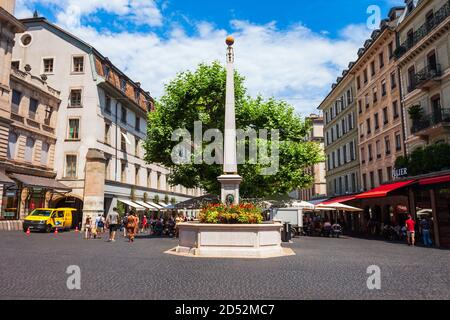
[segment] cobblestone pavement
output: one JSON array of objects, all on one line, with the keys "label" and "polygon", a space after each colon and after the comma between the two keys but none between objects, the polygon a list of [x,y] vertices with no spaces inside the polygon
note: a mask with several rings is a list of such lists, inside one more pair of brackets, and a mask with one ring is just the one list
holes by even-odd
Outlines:
[{"label": "cobblestone pavement", "polygon": [[[264,260],[244,260],[188,258],[164,254],[166,250],[173,248],[178,243],[173,239],[138,238],[134,244],[130,244],[120,237],[116,243],[108,243],[103,240],[83,240],[81,235],[76,233],[44,234],[34,233],[28,236],[20,232],[0,232],[0,299],[174,299],[178,300],[191,299],[343,299],[450,299],[450,251],[407,246],[381,241],[354,239],[299,238],[287,246],[295,250],[296,256]],[[367,269],[371,264],[381,267],[382,290],[371,291],[367,289]],[[67,278],[66,269],[70,264],[81,267],[81,290],[69,291],[66,285]]]}]

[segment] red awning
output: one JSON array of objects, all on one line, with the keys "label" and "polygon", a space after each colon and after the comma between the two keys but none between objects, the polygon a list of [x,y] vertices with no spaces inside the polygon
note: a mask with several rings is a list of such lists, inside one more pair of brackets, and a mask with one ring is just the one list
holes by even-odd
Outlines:
[{"label": "red awning", "polygon": [[444,183],[446,183],[450,182],[450,174],[448,175],[440,176],[431,178],[427,178],[419,180],[419,184],[423,186],[428,185]]},{"label": "red awning", "polygon": [[388,193],[389,193],[407,186],[410,185],[416,181],[417,180],[410,180],[406,181],[389,184],[383,185],[369,191],[356,196],[357,199],[375,198],[384,197],[388,195]]},{"label": "red awning", "polygon": [[339,197],[327,200],[319,204],[327,205],[328,204],[338,203],[342,203],[356,199],[356,196],[342,196],[340,197]]}]

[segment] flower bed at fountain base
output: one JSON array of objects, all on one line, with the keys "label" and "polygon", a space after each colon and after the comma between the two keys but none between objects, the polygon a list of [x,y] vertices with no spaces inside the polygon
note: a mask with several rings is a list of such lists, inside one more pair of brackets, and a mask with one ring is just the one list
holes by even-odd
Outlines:
[{"label": "flower bed at fountain base", "polygon": [[294,255],[293,250],[281,247],[281,235],[282,225],[278,223],[264,224],[212,224],[190,223],[181,223],[179,226],[179,246],[167,253],[196,257],[231,258],[259,258],[264,259]]}]

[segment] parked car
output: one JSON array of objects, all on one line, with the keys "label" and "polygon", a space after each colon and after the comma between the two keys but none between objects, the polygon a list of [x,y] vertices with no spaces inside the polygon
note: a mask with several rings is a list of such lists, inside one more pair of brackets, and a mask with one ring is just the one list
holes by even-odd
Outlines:
[{"label": "parked car", "polygon": [[73,212],[76,212],[76,209],[72,208],[40,208],[32,211],[25,219],[23,225],[23,231],[26,232],[29,228],[31,232],[32,231],[50,232],[57,228],[62,231],[67,231],[71,229],[72,225],[72,218]]}]

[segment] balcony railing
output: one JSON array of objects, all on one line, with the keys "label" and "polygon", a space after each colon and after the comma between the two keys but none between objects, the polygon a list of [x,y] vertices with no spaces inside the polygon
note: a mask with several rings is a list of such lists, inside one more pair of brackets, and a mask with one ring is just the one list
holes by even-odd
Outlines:
[{"label": "balcony railing", "polygon": [[408,93],[412,92],[413,91],[418,88],[422,87],[425,83],[431,80],[433,80],[441,76],[442,74],[441,68],[440,64],[437,64],[433,66],[427,66],[415,74],[409,86],[408,87]]},{"label": "balcony railing", "polygon": [[445,5],[435,12],[433,18],[426,22],[413,33],[413,35],[400,45],[395,52],[395,55],[398,60],[400,58],[405,54],[418,43],[428,35],[439,25],[448,17],[450,16],[450,1],[445,4]]},{"label": "balcony railing", "polygon": [[446,122],[450,123],[450,108],[443,108],[436,112],[432,113],[425,116],[419,120],[413,121],[411,132],[413,134],[415,134],[421,131],[442,123]]}]

